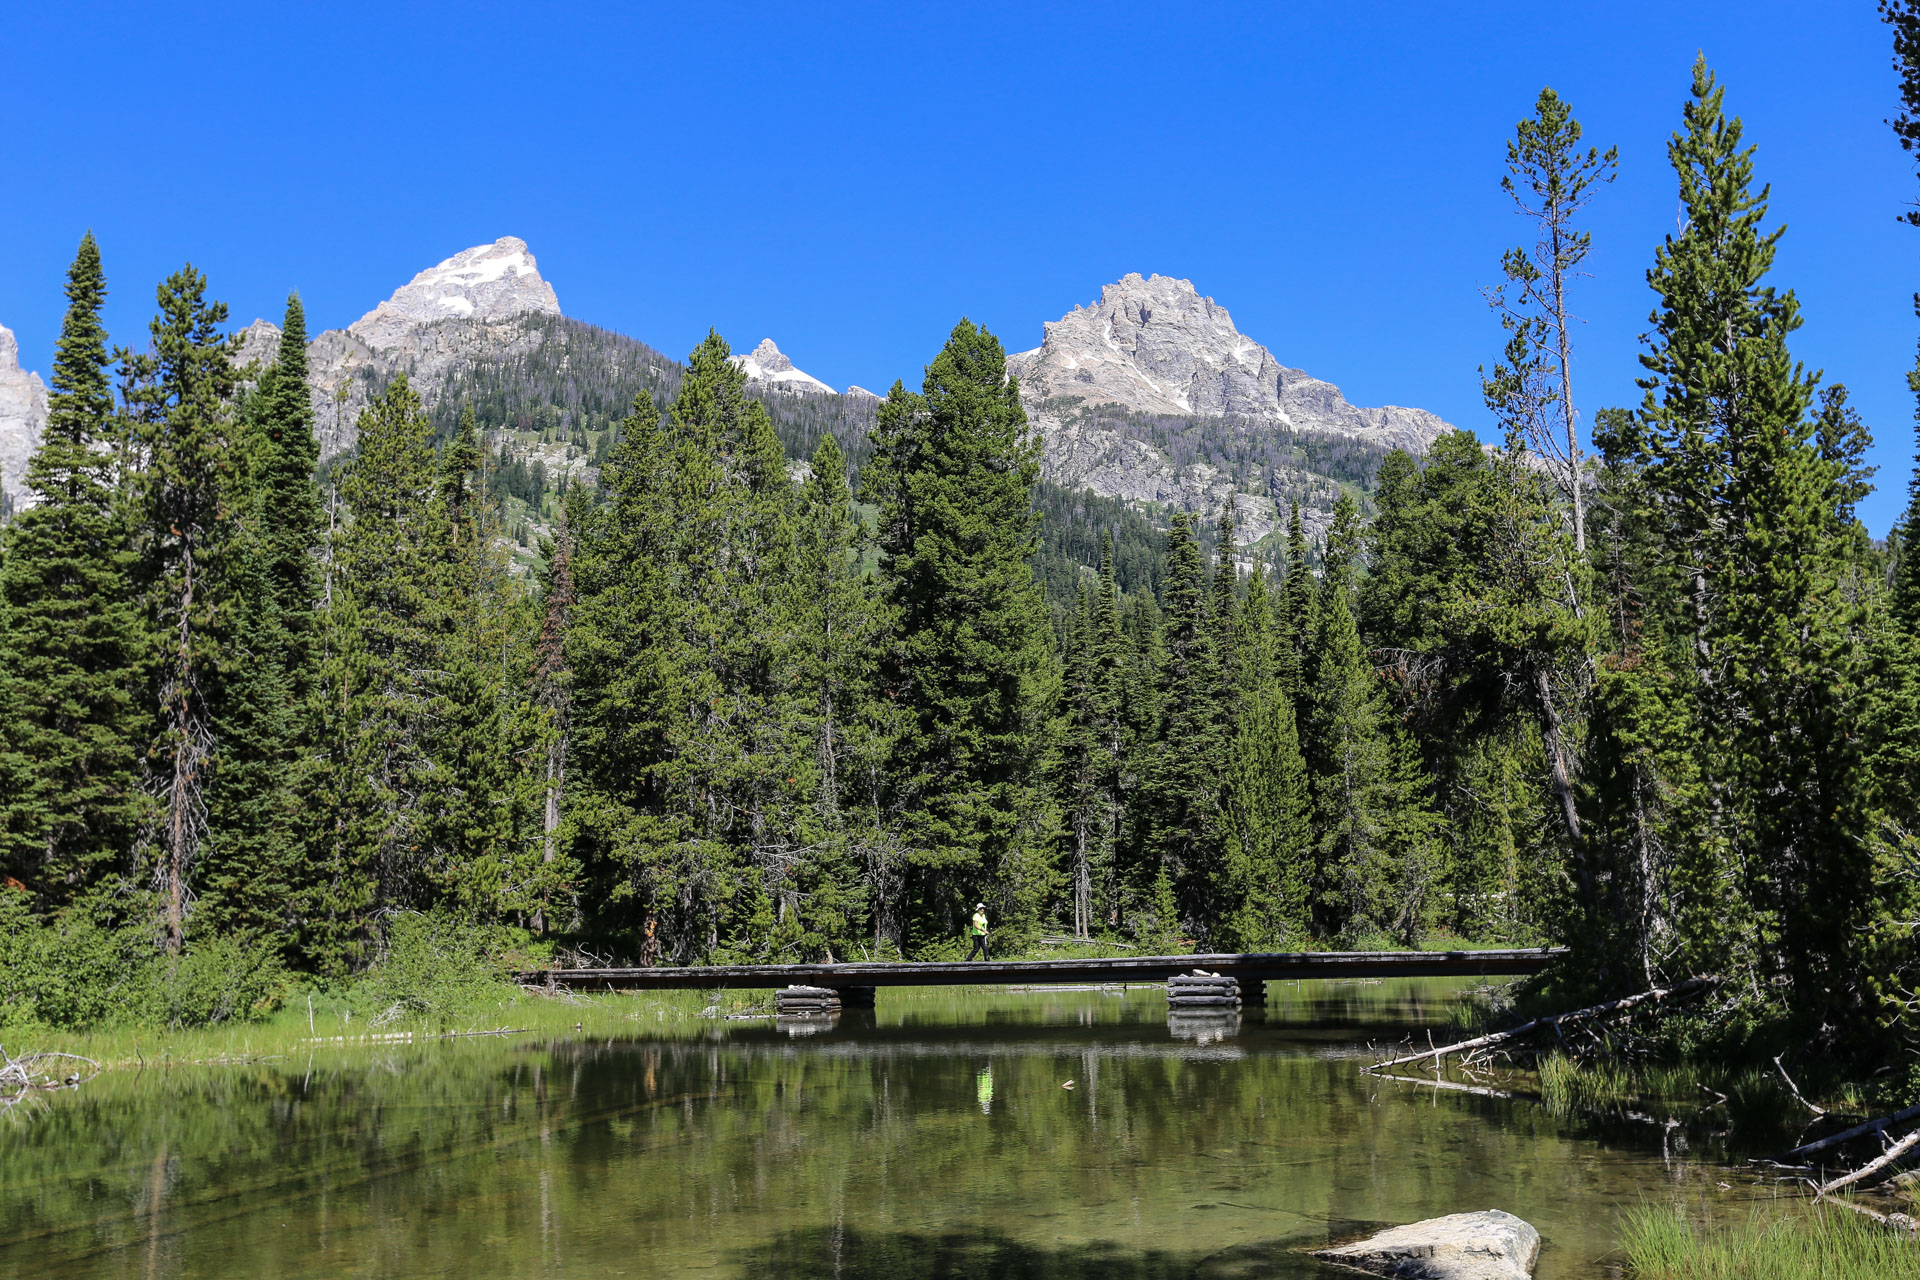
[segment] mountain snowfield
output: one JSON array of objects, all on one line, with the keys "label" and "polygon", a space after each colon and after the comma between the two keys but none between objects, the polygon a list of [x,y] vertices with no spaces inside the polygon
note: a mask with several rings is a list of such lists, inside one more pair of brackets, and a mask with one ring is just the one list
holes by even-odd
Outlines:
[{"label": "mountain snowfield", "polygon": [[[780,351],[772,338],[765,338],[750,354],[731,356],[731,362],[745,373],[750,382],[767,384],[778,390],[834,395],[838,393],[831,386],[795,367],[790,359]],[[850,386],[848,394],[860,392],[859,388]]]},{"label": "mountain snowfield", "polygon": [[[1227,310],[1182,279],[1131,274],[1103,288],[1099,299],[1043,326],[1041,345],[1007,358],[1043,447],[1042,472],[1050,482],[1108,497],[1214,514],[1231,504],[1243,543],[1255,542],[1280,528],[1289,501],[1300,500],[1311,531],[1321,530],[1340,485],[1368,475],[1377,457],[1394,446],[1421,452],[1449,426],[1424,409],[1355,407],[1333,385],[1280,363],[1267,348],[1237,330]],[[431,408],[444,395],[465,394],[476,376],[496,384],[520,376],[564,313],[525,241],[509,236],[460,252],[419,273],[347,328],[321,332],[309,345],[310,390],[323,459],[353,448],[358,414],[385,383],[404,371]],[[843,393],[794,365],[771,337],[732,359],[753,385],[840,429],[870,421],[877,395],[855,385]],[[16,507],[24,501],[23,474],[46,413],[46,392],[37,375],[19,369],[13,335],[0,328],[0,486]],[[268,320],[256,320],[238,334],[237,363],[273,360],[281,331]],[[607,348],[601,362],[631,362],[635,354]]]}]

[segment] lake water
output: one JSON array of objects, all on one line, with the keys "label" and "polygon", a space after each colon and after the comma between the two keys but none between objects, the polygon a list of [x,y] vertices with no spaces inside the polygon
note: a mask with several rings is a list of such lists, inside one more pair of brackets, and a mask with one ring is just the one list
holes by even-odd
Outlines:
[{"label": "lake water", "polygon": [[731,1021],[689,1036],[567,1040],[491,1039],[347,1050],[253,1065],[107,1074],[0,1129],[0,1275],[49,1278],[488,1277],[1333,1277],[1299,1250],[1383,1225],[1469,1209],[1506,1208],[1543,1232],[1542,1279],[1617,1275],[1616,1223],[1627,1208],[1683,1198],[1716,1213],[1745,1213],[1760,1187],[1719,1188],[1727,1173],[1658,1124],[1563,1119],[1537,1103],[1394,1083],[1363,1074],[1368,1045],[1444,1028],[1459,983],[1276,983],[1273,1002],[1235,1019],[1170,1022],[1160,992],[889,993],[826,1029]]}]

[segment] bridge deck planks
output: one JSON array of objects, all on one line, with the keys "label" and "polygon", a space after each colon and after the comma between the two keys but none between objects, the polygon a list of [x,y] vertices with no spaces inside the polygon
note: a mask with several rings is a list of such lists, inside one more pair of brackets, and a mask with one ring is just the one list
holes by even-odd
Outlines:
[{"label": "bridge deck planks", "polygon": [[853,987],[1079,983],[1156,983],[1197,968],[1246,980],[1336,979],[1366,977],[1516,976],[1540,972],[1566,951],[1562,948],[1431,952],[1235,953],[997,962],[927,962],[600,968],[522,971],[513,976],[528,986],[560,983],[575,991],[668,989],[775,988],[787,986]]}]

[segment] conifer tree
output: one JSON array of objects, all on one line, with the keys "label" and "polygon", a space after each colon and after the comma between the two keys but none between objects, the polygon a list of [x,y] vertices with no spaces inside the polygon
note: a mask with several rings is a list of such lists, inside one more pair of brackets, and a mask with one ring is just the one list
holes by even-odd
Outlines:
[{"label": "conifer tree", "polygon": [[277,356],[237,415],[241,447],[227,481],[234,518],[224,572],[226,656],[221,697],[213,712],[213,733],[220,746],[207,786],[208,832],[196,927],[213,934],[250,933],[286,940],[314,817],[310,803],[312,699],[319,679],[319,551],[324,529],[313,472],[318,455],[307,388],[304,313],[297,294],[289,298]]},{"label": "conifer tree", "polygon": [[672,494],[674,457],[658,407],[644,394],[636,399],[602,471],[603,503],[580,514],[572,563],[576,599],[569,616],[564,651],[572,676],[566,830],[571,855],[581,868],[589,935],[610,940],[634,933],[633,958],[649,963],[659,954],[662,913],[675,899],[655,865],[657,851],[675,847],[684,828],[684,816],[668,810],[661,766],[670,749],[673,721],[672,641],[685,597],[675,589],[678,532]]},{"label": "conifer tree", "polygon": [[792,949],[808,960],[844,956],[859,944],[875,898],[890,889],[895,824],[885,779],[895,726],[878,696],[879,658],[887,623],[877,584],[861,570],[865,531],[855,514],[844,452],[830,433],[822,435],[795,505],[790,569],[780,585],[775,605],[787,646],[779,658],[784,688],[782,716],[789,761],[783,766],[786,811],[779,821],[795,849],[792,872],[779,880],[778,918]]},{"label": "conifer tree", "polygon": [[389,909],[419,909],[435,905],[421,850],[424,812],[415,802],[434,781],[426,739],[430,689],[420,674],[434,670],[436,578],[445,548],[435,510],[438,490],[430,423],[405,376],[394,379],[358,419],[358,450],[341,484],[348,516],[332,549],[333,588],[328,620],[323,736],[325,788],[333,817],[325,832],[308,905],[311,951],[323,972],[344,972],[366,959],[366,945],[378,937],[378,912]]},{"label": "conifer tree", "polygon": [[1246,698],[1239,714],[1236,734],[1227,754],[1220,801],[1226,883],[1219,946],[1228,950],[1298,949],[1308,940],[1308,887],[1312,868],[1312,810],[1306,766],[1300,751],[1293,706],[1275,677],[1267,677]]},{"label": "conifer tree", "polygon": [[[1209,603],[1208,577],[1191,515],[1175,514],[1168,549],[1167,599],[1159,680],[1163,695],[1154,761],[1142,787],[1151,858],[1143,869],[1172,887],[1183,924],[1204,932],[1208,924],[1221,918],[1221,845],[1215,820],[1218,781],[1224,758],[1219,709],[1221,680]],[[1154,926],[1164,935],[1176,922],[1155,919]]]},{"label": "conifer tree", "polygon": [[1304,694],[1304,677],[1307,669],[1306,652],[1317,629],[1315,610],[1317,599],[1299,503],[1296,499],[1292,502],[1287,536],[1285,573],[1280,602],[1280,635],[1277,647],[1278,676],[1284,692],[1298,704]]},{"label": "conifer tree", "polygon": [[538,897],[524,895],[534,871],[514,865],[529,851],[517,844],[518,820],[533,800],[514,758],[530,754],[535,729],[530,707],[509,700],[509,690],[524,686],[525,641],[532,629],[531,600],[509,576],[494,541],[493,519],[480,491],[484,450],[471,404],[466,404],[437,462],[436,498],[429,514],[432,533],[425,623],[431,655],[420,744],[429,783],[419,803],[421,891],[425,901],[447,904],[469,918],[488,919],[510,909],[531,910]]},{"label": "conifer tree", "polygon": [[1509,336],[1504,358],[1482,382],[1486,403],[1506,429],[1508,452],[1530,449],[1548,462],[1569,510],[1575,552],[1584,555],[1586,547],[1586,503],[1581,450],[1572,387],[1572,325],[1568,291],[1591,249],[1591,234],[1575,224],[1600,185],[1614,181],[1617,150],[1579,147],[1584,132],[1565,101],[1548,86],[1537,97],[1534,117],[1520,121],[1508,146],[1502,188],[1537,229],[1534,246],[1509,249],[1502,257],[1504,283],[1487,294]]},{"label": "conifer tree", "polygon": [[[571,491],[561,510],[555,536],[543,555],[542,625],[536,649],[532,694],[534,701],[546,714],[544,785],[542,796],[540,875],[536,893],[538,901],[530,916],[534,933],[547,933],[555,918],[556,895],[573,880],[572,867],[563,865],[561,826],[571,728],[573,673],[565,647],[576,590],[572,565],[574,512],[587,493],[585,487]],[[577,909],[570,906],[561,918],[570,926],[576,923]]]},{"label": "conifer tree", "polygon": [[1686,217],[1658,252],[1648,279],[1661,299],[1644,364],[1646,399],[1638,416],[1613,420],[1603,438],[1639,493],[1648,532],[1637,591],[1669,603],[1671,626],[1688,646],[1687,691],[1702,738],[1704,831],[1680,847],[1672,876],[1685,966],[1787,978],[1806,1000],[1845,1006],[1842,972],[1870,896],[1871,862],[1864,839],[1861,767],[1854,730],[1860,709],[1859,618],[1837,589],[1847,552],[1834,518],[1847,449],[1823,459],[1810,414],[1814,381],[1791,360],[1786,338],[1799,324],[1797,301],[1763,283],[1782,231],[1765,229],[1768,190],[1753,191],[1753,150],[1723,108],[1723,91],[1699,61],[1683,129],[1669,145]]},{"label": "conifer tree", "polygon": [[25,477],[38,500],[6,524],[0,571],[0,821],[0,870],[30,887],[42,907],[64,907],[123,870],[145,817],[138,764],[146,733],[139,693],[142,623],[115,497],[113,407],[107,372],[110,360],[100,313],[107,292],[98,249],[90,231],[82,239],[65,286],[69,304],[56,348],[47,425]]},{"label": "conifer tree", "polygon": [[904,807],[915,815],[907,885],[908,939],[913,945],[958,936],[971,902],[983,898],[1015,932],[1032,918],[1046,890],[1050,819],[1036,779],[1042,775],[1057,678],[1043,598],[1028,562],[1036,544],[1032,498],[1039,454],[998,339],[963,319],[930,365],[917,396],[897,383],[879,412],[875,455],[864,476],[867,494],[879,507],[880,572],[897,630],[888,679],[911,714],[896,766]]},{"label": "conifer tree", "polygon": [[146,753],[146,770],[161,809],[150,851],[166,949],[177,954],[183,943],[196,863],[206,836],[206,791],[215,747],[214,732],[229,638],[237,621],[223,581],[239,518],[232,489],[238,456],[232,410],[235,377],[226,340],[218,330],[227,317],[226,304],[207,300],[205,277],[188,265],[157,287],[159,313],[150,326],[151,346],[145,353],[122,353],[127,407],[145,464],[139,476],[144,574],[151,596],[157,733]]}]

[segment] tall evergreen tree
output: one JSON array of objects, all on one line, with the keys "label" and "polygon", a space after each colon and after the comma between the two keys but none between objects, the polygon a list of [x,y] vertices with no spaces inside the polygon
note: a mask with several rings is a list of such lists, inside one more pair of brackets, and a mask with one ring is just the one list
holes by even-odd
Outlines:
[{"label": "tall evergreen tree", "polygon": [[796,502],[790,567],[782,577],[775,604],[786,646],[779,658],[783,679],[782,715],[787,754],[783,780],[786,810],[777,824],[788,836],[792,851],[776,881],[778,924],[791,949],[809,960],[845,956],[862,942],[862,928],[892,888],[898,834],[886,774],[895,728],[890,707],[879,695],[879,659],[887,627],[877,583],[861,569],[866,533],[854,510],[845,454],[831,434],[823,434]]},{"label": "tall evergreen tree", "polygon": [[1247,696],[1238,715],[1236,735],[1228,751],[1220,793],[1226,891],[1218,946],[1231,950],[1302,948],[1308,937],[1309,882],[1312,869],[1312,808],[1306,766],[1300,750],[1293,705],[1274,677],[1267,677]]},{"label": "tall evergreen tree", "polygon": [[1043,598],[1028,563],[1036,543],[1032,496],[1038,476],[1038,450],[997,338],[963,319],[930,365],[918,395],[896,384],[879,413],[875,455],[863,478],[869,498],[879,506],[880,573],[898,632],[888,673],[896,696],[910,710],[911,728],[902,740],[897,767],[905,807],[916,816],[910,842],[906,939],[912,946],[958,935],[972,901],[984,898],[1015,933],[1032,919],[1046,890],[1050,819],[1039,787],[1057,678]]},{"label": "tall evergreen tree", "polygon": [[358,421],[358,448],[341,484],[347,518],[331,550],[333,579],[322,702],[323,785],[333,818],[324,832],[306,909],[310,952],[323,972],[344,972],[368,958],[367,946],[380,937],[380,912],[435,906],[422,847],[423,810],[414,800],[428,794],[434,778],[427,740],[430,688],[421,675],[435,669],[434,613],[444,525],[435,517],[438,486],[430,423],[406,377],[399,377],[368,406]]},{"label": "tall evergreen tree", "polygon": [[233,518],[222,593],[227,601],[223,687],[212,723],[219,750],[207,784],[208,832],[196,927],[211,933],[243,932],[288,939],[314,816],[310,807],[312,699],[319,680],[319,550],[324,531],[314,470],[318,457],[307,384],[305,316],[297,294],[289,299],[276,358],[238,414],[239,453],[227,482]]},{"label": "tall evergreen tree", "polygon": [[1701,791],[1705,838],[1684,845],[1674,871],[1682,960],[1688,967],[1787,979],[1806,1003],[1842,1009],[1859,995],[1844,991],[1846,962],[1871,897],[1871,861],[1863,835],[1862,774],[1854,731],[1860,711],[1859,616],[1838,590],[1848,546],[1834,519],[1844,462],[1822,458],[1810,412],[1814,381],[1791,360],[1786,338],[1799,324],[1797,301],[1763,283],[1782,231],[1765,229],[1768,192],[1754,192],[1752,155],[1739,122],[1724,115],[1723,92],[1700,61],[1683,127],[1668,148],[1680,185],[1684,221],[1659,249],[1649,280],[1658,295],[1641,413],[1606,432],[1608,447],[1639,486],[1650,533],[1639,591],[1670,604],[1671,626],[1689,648],[1688,686],[1705,746]]},{"label": "tall evergreen tree", "polygon": [[[1149,822],[1151,861],[1142,868],[1155,878],[1136,888],[1159,905],[1165,883],[1175,892],[1181,923],[1204,934],[1209,924],[1222,918],[1222,848],[1216,821],[1217,790],[1225,753],[1219,708],[1222,683],[1211,616],[1207,572],[1190,515],[1174,516],[1168,556],[1167,600],[1159,681],[1163,694],[1155,760],[1141,788]],[[1164,935],[1176,922],[1156,919],[1155,928]]]},{"label": "tall evergreen tree", "polygon": [[0,571],[0,818],[0,869],[30,888],[43,908],[65,906],[123,870],[145,817],[138,764],[146,732],[138,694],[143,625],[115,498],[113,406],[107,371],[111,362],[99,313],[107,293],[97,243],[88,232],[67,275],[67,310],[56,349],[47,427],[27,469],[26,484],[39,500],[6,524]]},{"label": "tall evergreen tree", "polygon": [[192,893],[191,879],[206,836],[206,799],[223,671],[231,657],[225,644],[237,622],[224,578],[239,522],[233,482],[239,461],[232,407],[236,380],[227,341],[220,332],[227,306],[207,299],[205,277],[188,265],[160,284],[148,352],[122,354],[127,408],[146,464],[141,473],[142,552],[152,611],[157,732],[146,754],[146,771],[162,810],[151,844],[153,879],[158,888],[163,941],[171,953],[182,947]]}]

